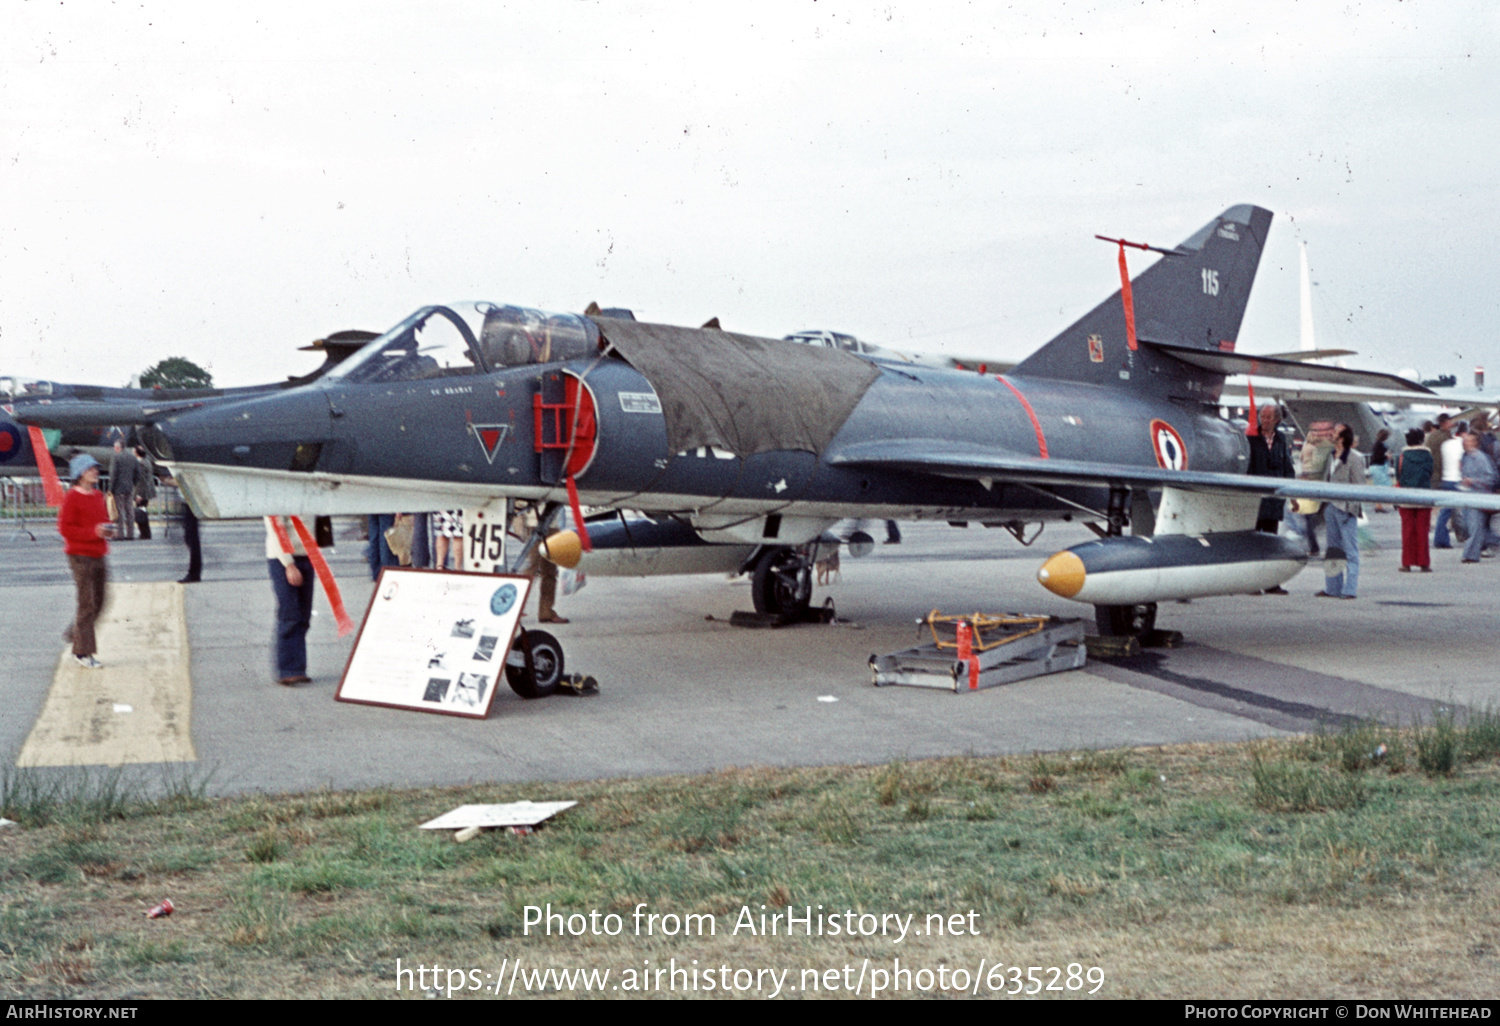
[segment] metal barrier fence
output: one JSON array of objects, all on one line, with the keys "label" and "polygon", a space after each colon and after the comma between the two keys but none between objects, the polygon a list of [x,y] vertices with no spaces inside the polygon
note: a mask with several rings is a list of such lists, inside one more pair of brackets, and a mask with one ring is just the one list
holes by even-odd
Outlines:
[{"label": "metal barrier fence", "polygon": [[34,540],[36,531],[55,531],[56,511],[47,505],[41,478],[0,477],[0,538],[11,542],[24,535]]},{"label": "metal barrier fence", "polygon": [[179,489],[175,485],[158,483],[157,488],[157,494],[147,507],[153,519],[169,522],[175,522],[180,520],[182,515],[183,503]]},{"label": "metal barrier fence", "polygon": [[[47,505],[44,487],[40,478],[0,477],[0,541],[14,541],[24,536],[34,541],[38,533],[55,534],[57,510]],[[182,515],[183,502],[177,486],[158,483],[156,497],[148,504],[147,510],[154,523],[159,523],[169,536]]]}]

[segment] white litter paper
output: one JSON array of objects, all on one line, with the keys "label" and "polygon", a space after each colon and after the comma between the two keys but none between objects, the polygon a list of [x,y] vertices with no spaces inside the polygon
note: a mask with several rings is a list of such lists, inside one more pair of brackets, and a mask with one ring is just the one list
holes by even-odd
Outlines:
[{"label": "white litter paper", "polygon": [[133,712],[133,708],[131,705],[122,703],[113,703],[113,711],[116,713],[129,713]]},{"label": "white litter paper", "polygon": [[578,803],[573,801],[539,802],[522,801],[506,804],[464,805],[421,825],[420,829],[443,830],[458,830],[473,826],[486,827],[533,826]]}]

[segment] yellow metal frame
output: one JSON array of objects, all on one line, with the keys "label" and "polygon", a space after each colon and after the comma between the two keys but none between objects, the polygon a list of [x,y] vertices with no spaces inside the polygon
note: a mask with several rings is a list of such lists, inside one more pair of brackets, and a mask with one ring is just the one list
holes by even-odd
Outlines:
[{"label": "yellow metal frame", "polygon": [[[952,624],[956,632],[958,622],[968,621],[973,629],[972,649],[976,652],[983,652],[1041,632],[1049,620],[1049,616],[1021,616],[1005,614],[994,615],[975,613],[965,616],[946,616],[934,608],[924,620],[931,630],[934,644],[941,650],[957,650],[957,640],[948,641],[938,637],[939,624]],[[985,632],[1019,627],[1028,628],[1005,634],[997,639],[985,639]]]}]

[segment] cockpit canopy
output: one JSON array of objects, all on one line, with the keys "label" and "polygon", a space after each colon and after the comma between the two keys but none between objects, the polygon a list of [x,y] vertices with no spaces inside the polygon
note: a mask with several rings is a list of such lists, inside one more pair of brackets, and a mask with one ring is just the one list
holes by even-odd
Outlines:
[{"label": "cockpit canopy", "polygon": [[327,378],[356,383],[377,383],[463,376],[494,371],[507,367],[564,361],[596,353],[599,339],[597,326],[580,315],[546,312],[524,307],[483,302],[467,302],[421,308],[330,372]]},{"label": "cockpit canopy", "polygon": [[7,401],[35,396],[44,396],[53,394],[53,382],[27,377],[8,375],[0,375],[0,401]]},{"label": "cockpit canopy", "polygon": [[853,336],[843,333],[824,330],[804,330],[785,336],[783,340],[824,347],[859,354],[872,354],[875,349]]}]

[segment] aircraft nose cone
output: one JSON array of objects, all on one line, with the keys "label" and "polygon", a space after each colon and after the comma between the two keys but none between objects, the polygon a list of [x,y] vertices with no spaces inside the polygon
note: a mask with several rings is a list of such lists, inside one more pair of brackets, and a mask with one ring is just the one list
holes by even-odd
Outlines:
[{"label": "aircraft nose cone", "polygon": [[1064,550],[1053,555],[1042,565],[1037,574],[1038,581],[1051,592],[1065,598],[1072,598],[1080,592],[1084,584],[1086,574],[1082,560],[1071,551]]}]

